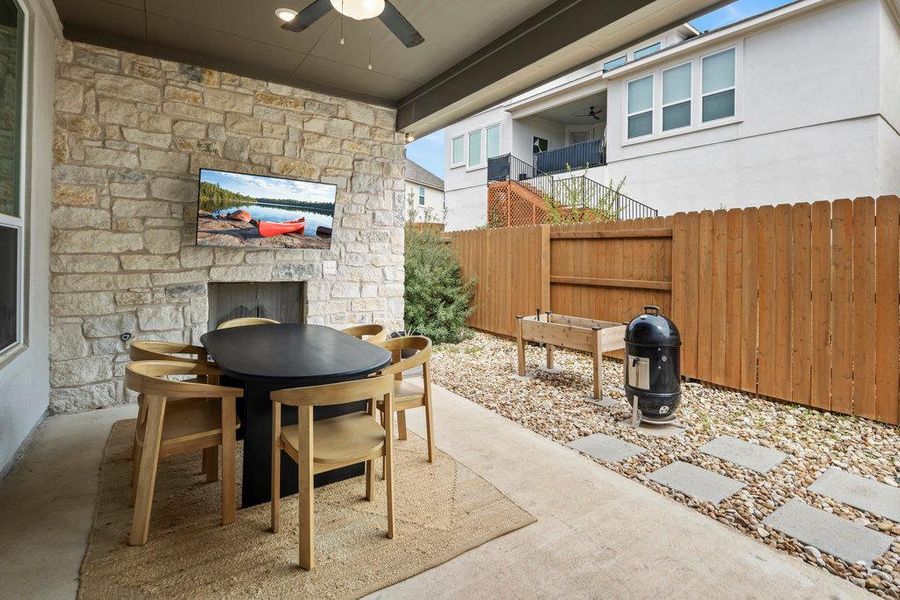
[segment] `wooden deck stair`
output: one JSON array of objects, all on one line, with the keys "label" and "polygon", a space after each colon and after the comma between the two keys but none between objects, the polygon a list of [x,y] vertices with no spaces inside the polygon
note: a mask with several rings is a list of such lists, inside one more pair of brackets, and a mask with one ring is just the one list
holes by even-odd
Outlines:
[{"label": "wooden deck stair", "polygon": [[492,182],[488,183],[488,223],[500,221],[506,226],[515,225],[533,225],[545,222],[547,211],[543,196],[536,188],[514,180]]}]

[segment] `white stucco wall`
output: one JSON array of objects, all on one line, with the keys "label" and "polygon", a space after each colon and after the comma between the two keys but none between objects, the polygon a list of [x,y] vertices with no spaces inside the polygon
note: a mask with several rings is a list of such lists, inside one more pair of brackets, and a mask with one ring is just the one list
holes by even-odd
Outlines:
[{"label": "white stucco wall", "polygon": [[22,185],[26,186],[27,252],[26,290],[27,294],[26,348],[12,358],[0,363],[0,473],[5,472],[23,441],[40,421],[47,410],[49,393],[49,336],[48,289],[51,186],[50,182],[55,60],[55,34],[47,15],[40,11],[40,3],[24,0],[22,4],[30,9],[31,52],[30,87],[26,109],[30,115],[30,145],[25,151],[29,165],[28,175]]},{"label": "white stucco wall", "polygon": [[[880,126],[882,108],[893,101],[895,79],[900,68],[895,55],[896,27],[887,27],[882,0],[859,0],[828,6],[738,39],[734,39],[610,80],[608,165],[604,175],[616,180],[627,177],[624,193],[667,214],[690,210],[818,200],[889,192],[889,176],[879,172],[878,164],[889,170],[887,153],[895,146],[890,133]],[[738,49],[738,113],[735,123],[629,144],[624,139],[624,106],[627,81],[733,45]]]},{"label": "white stucco wall", "polygon": [[880,110],[885,119],[896,131],[900,132],[900,24],[891,12],[886,3],[890,0],[884,0],[880,6],[880,24],[879,39],[881,88],[880,93]]},{"label": "white stucco wall", "polygon": [[411,198],[416,211],[416,221],[444,222],[444,191],[427,186],[423,186],[425,193],[425,206],[419,205],[419,190],[420,184],[406,180],[405,185],[405,197],[408,203]]},{"label": "white stucco wall", "polygon": [[486,158],[478,167],[452,166],[452,139],[460,135],[465,136],[468,132],[483,128],[496,123],[500,123],[500,154],[511,153],[513,132],[512,119],[508,112],[501,107],[497,107],[472,116],[447,127],[445,131],[445,173],[444,178],[446,211],[445,222],[447,231],[468,229],[486,224],[486,183],[487,179]]}]

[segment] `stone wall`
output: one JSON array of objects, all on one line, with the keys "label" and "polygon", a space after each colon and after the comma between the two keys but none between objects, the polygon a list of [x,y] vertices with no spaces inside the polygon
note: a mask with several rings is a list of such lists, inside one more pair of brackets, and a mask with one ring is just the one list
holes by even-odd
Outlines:
[{"label": "stone wall", "polygon": [[[60,42],[57,53],[51,257],[51,411],[60,412],[100,407],[125,401],[120,381],[128,351],[119,334],[130,331],[137,339],[185,340],[197,343],[207,324],[207,284],[211,281],[307,281],[307,322],[339,326],[356,322],[377,322],[399,329],[403,314],[403,139],[395,130],[392,110],[229,74],[78,43]],[[331,250],[254,250],[194,247],[198,170],[203,167],[325,181],[338,186]]]}]

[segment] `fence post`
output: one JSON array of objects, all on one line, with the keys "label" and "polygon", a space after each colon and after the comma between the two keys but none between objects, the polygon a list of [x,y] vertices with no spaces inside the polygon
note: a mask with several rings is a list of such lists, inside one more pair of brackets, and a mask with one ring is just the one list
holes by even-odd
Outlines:
[{"label": "fence post", "polygon": [[551,245],[550,233],[550,225],[544,223],[540,228],[541,260],[541,271],[540,275],[541,289],[541,303],[545,311],[551,311],[550,296],[551,260],[550,243]]}]

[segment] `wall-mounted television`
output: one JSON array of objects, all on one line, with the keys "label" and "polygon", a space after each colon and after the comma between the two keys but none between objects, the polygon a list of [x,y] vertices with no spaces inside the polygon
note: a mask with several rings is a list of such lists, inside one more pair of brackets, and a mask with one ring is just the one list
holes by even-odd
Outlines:
[{"label": "wall-mounted television", "polygon": [[303,248],[326,249],[330,247],[337,186],[317,182],[205,169],[201,169],[199,176],[197,238],[197,246],[221,246],[245,248]]}]

